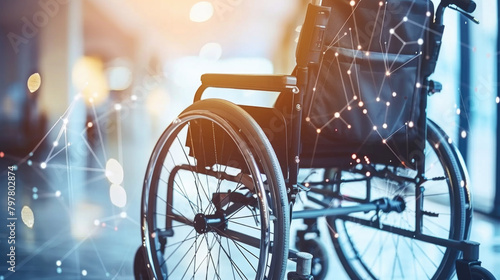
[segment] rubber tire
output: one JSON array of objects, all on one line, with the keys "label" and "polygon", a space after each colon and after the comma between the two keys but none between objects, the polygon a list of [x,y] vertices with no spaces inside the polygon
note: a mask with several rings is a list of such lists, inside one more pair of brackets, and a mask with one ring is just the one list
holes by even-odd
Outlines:
[{"label": "rubber tire", "polygon": [[[146,174],[142,197],[141,220],[142,236],[151,249],[155,248],[157,241],[152,238],[150,233],[155,231],[150,213],[155,213],[152,207],[155,190],[151,186],[151,181],[159,180],[153,176],[163,166],[155,165],[161,156],[165,157],[166,151],[162,151],[164,145],[171,133],[175,133],[177,121],[190,117],[198,117],[215,121],[224,120],[232,129],[231,133],[235,133],[241,136],[251,148],[253,154],[266,173],[270,191],[274,199],[269,202],[275,204],[273,216],[277,217],[274,222],[274,240],[272,240],[272,258],[267,279],[272,280],[284,280],[288,255],[290,213],[286,187],[279,163],[272,147],[264,132],[247,112],[230,102],[218,99],[205,99],[192,104],[179,115],[178,119],[171,124],[162,135],[156,145],[149,162]],[[163,261],[157,257],[149,260],[153,276],[157,279],[165,279],[166,268],[159,267],[159,263]],[[148,256],[157,255],[151,251]]]},{"label": "rubber tire", "polygon": [[[433,150],[435,150],[442,163],[452,180],[450,194],[450,201],[454,206],[454,212],[451,213],[454,227],[448,238],[456,240],[462,240],[466,238],[470,224],[470,220],[466,224],[466,197],[465,199],[466,190],[459,185],[466,179],[461,177],[465,170],[452,147],[448,142],[448,138],[440,128],[434,122],[428,122],[427,131],[427,140]],[[366,277],[361,277],[357,270],[361,267],[368,271],[367,265],[352,264],[350,259],[345,255],[343,246],[331,230],[330,235],[339,259],[347,273],[351,279],[366,279]],[[449,279],[455,272],[455,260],[460,257],[461,252],[453,248],[449,248],[444,255],[440,265],[431,279]],[[327,221],[337,234],[344,234],[338,231],[336,226],[335,217],[328,217]],[[375,275],[371,274],[370,279],[376,279]],[[350,239],[351,247],[355,244]]]}]

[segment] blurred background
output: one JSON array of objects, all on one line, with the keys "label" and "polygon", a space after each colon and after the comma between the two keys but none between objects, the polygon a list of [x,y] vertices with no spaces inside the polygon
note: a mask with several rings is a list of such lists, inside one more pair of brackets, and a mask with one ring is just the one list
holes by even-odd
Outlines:
[{"label": "blurred background", "polygon": [[[0,175],[6,179],[8,166],[14,166],[16,175],[16,273],[7,270],[8,237],[10,232],[3,224],[7,219],[7,183],[2,179],[0,208],[0,279],[133,279],[132,264],[135,251],[140,244],[140,201],[142,182],[149,156],[156,140],[176,115],[191,103],[202,74],[208,72],[231,73],[287,74],[293,71],[295,46],[308,0],[209,0],[205,1],[189,0],[2,0],[0,7]],[[445,17],[446,29],[439,65],[432,78],[443,83],[443,91],[429,99],[428,114],[442,126],[460,148],[469,169],[474,195],[474,206],[477,210],[472,239],[481,242],[481,260],[500,277],[500,229],[500,167],[499,128],[498,37],[498,2],[491,0],[482,0],[474,14],[482,23],[476,26],[454,11],[448,11]],[[245,93],[227,98],[242,103],[272,104],[274,96]],[[338,279],[346,279],[341,267],[331,267]]]}]

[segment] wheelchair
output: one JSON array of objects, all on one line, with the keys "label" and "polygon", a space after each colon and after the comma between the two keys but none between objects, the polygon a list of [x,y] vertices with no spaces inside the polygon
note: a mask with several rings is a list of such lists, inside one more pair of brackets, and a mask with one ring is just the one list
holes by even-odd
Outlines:
[{"label": "wheelchair", "polygon": [[[328,249],[334,250],[350,279],[449,279],[456,273],[459,279],[494,279],[493,275],[481,266],[478,257],[479,243],[468,240],[472,217],[472,205],[467,171],[460,154],[444,131],[425,115],[427,96],[439,91],[441,85],[428,79],[436,64],[444,26],[441,20],[446,7],[458,7],[463,14],[472,13],[476,5],[469,0],[443,0],[435,10],[428,0],[366,1],[325,0],[320,5],[309,4],[296,51],[296,67],[292,75],[258,75],[206,74],[201,77],[202,84],[196,93],[194,103],[182,112],[162,134],[153,151],[145,174],[141,211],[142,245],[135,256],[136,279],[286,279],[288,261],[300,259],[300,252],[310,252],[312,267],[306,274],[288,273],[288,279],[324,279],[329,265]],[[226,88],[280,93],[276,104],[270,108],[238,105],[222,99],[201,99],[206,88]],[[328,248],[319,237],[326,230],[334,247]],[[364,12],[369,18],[360,27],[358,19]],[[416,29],[415,37],[403,35]],[[341,10],[342,17],[330,15]],[[294,219],[302,223],[292,226]]]}]

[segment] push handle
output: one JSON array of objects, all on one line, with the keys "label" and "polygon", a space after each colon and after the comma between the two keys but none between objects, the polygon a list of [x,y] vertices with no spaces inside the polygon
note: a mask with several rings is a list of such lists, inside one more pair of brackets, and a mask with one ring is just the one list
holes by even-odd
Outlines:
[{"label": "push handle", "polygon": [[454,4],[465,12],[470,13],[474,12],[476,8],[476,4],[474,1],[470,0],[456,0],[452,2]]},{"label": "push handle", "polygon": [[453,4],[467,13],[471,13],[475,11],[476,7],[476,3],[472,0],[445,0],[441,2],[444,2],[445,6],[447,6],[451,4]]},{"label": "push handle", "polygon": [[309,4],[307,10],[305,19],[300,33],[296,51],[296,61],[298,67],[307,67],[309,63],[317,63],[320,61],[320,57],[322,53],[322,49],[326,26],[329,18],[331,7],[320,6]]}]

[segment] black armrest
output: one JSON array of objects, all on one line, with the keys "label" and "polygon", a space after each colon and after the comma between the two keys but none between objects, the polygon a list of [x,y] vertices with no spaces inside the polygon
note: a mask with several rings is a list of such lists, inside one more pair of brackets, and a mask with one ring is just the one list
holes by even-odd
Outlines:
[{"label": "black armrest", "polygon": [[295,76],[285,75],[248,75],[226,74],[205,74],[201,76],[202,85],[196,93],[194,101],[200,100],[202,94],[205,89],[210,87],[225,88],[266,91],[278,91],[290,90],[294,92],[298,90],[296,86],[297,80]]}]

